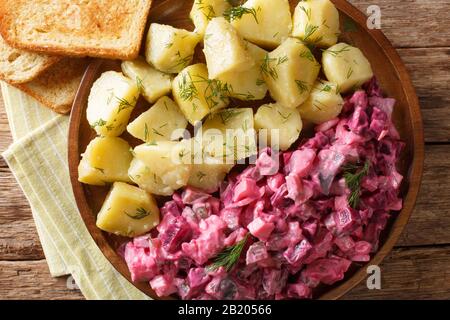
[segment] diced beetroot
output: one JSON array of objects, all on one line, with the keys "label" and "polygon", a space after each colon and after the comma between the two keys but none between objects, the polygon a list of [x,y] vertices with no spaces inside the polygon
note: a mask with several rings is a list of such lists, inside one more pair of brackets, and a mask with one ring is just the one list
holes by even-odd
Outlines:
[{"label": "diced beetroot", "polygon": [[287,249],[283,254],[284,257],[289,264],[294,265],[298,265],[302,263],[302,259],[306,256],[312,247],[310,243],[305,239],[298,244],[293,247],[292,246]]},{"label": "diced beetroot", "polygon": [[179,249],[181,242],[188,241],[191,236],[192,232],[190,227],[186,220],[182,216],[178,216],[174,217],[170,215],[166,215],[163,220],[158,227],[158,231],[160,232],[160,237],[163,248],[168,252],[173,252]]},{"label": "diced beetroot", "polygon": [[310,264],[302,271],[301,276],[303,282],[310,287],[316,287],[320,283],[331,285],[338,281],[342,280],[351,263],[352,262],[348,260],[343,258],[336,257],[332,258],[325,258],[316,260]]},{"label": "diced beetroot", "polygon": [[190,287],[191,288],[196,289],[205,285],[208,283],[211,277],[208,275],[204,268],[191,268],[189,272],[187,278],[188,283]]},{"label": "diced beetroot", "polygon": [[268,295],[274,295],[280,293],[286,285],[287,280],[288,276],[288,272],[285,270],[266,268],[263,272],[263,279],[262,283],[264,289]]},{"label": "diced beetroot", "polygon": [[262,176],[270,176],[275,175],[278,171],[280,167],[279,159],[278,155],[272,154],[271,150],[269,149],[264,149],[260,154],[256,162],[256,167]]},{"label": "diced beetroot", "polygon": [[[330,285],[343,278],[351,263],[367,262],[378,247],[380,234],[387,224],[391,210],[400,210],[403,204],[398,192],[404,177],[395,169],[404,145],[392,121],[395,100],[383,98],[376,80],[372,79],[359,91],[345,97],[343,111],[340,116],[316,127],[314,137],[299,142],[299,148],[275,154],[269,149],[262,149],[254,165],[247,166],[241,173],[234,169],[220,186],[220,199],[210,194],[191,188],[175,194],[161,209],[162,220],[156,230],[125,245],[121,249],[134,281],[150,281],[157,294],[165,296],[176,292],[181,299],[303,299],[312,297],[312,289],[321,284]],[[369,173],[362,178],[360,189],[360,200],[355,209],[349,205],[350,189],[346,181],[344,164],[361,163],[370,162]],[[208,267],[224,249],[229,250],[245,237],[247,241],[235,265],[228,272],[223,266],[216,269]]]},{"label": "diced beetroot", "polygon": [[256,181],[252,179],[248,178],[244,178],[235,186],[233,194],[233,202],[235,206],[242,206],[247,205],[252,202],[261,198],[264,194],[264,190],[261,190],[257,185]]},{"label": "diced beetroot", "polygon": [[309,200],[314,194],[314,185],[311,181],[305,180],[301,180],[298,176],[290,174],[286,178],[286,185],[288,192],[287,197],[295,201],[296,204],[302,204]]},{"label": "diced beetroot", "polygon": [[266,248],[264,243],[260,241],[253,244],[248,248],[246,255],[246,264],[252,264],[266,259],[269,258],[269,255]]},{"label": "diced beetroot", "polygon": [[240,207],[228,207],[230,208],[225,208],[220,211],[220,216],[222,220],[226,223],[228,228],[231,230],[235,230],[239,228],[240,224],[241,223],[239,223],[242,210],[242,208]]},{"label": "diced beetroot", "polygon": [[196,202],[203,202],[212,197],[208,194],[190,187],[187,187],[182,194],[182,200],[185,205],[191,205],[195,203]]},{"label": "diced beetroot", "polygon": [[274,194],[285,182],[285,175],[281,173],[278,173],[278,174],[271,176],[267,178],[267,185],[268,189],[272,191]]},{"label": "diced beetroot", "polygon": [[173,280],[170,276],[164,275],[158,275],[153,278],[150,282],[151,287],[159,297],[164,297],[168,296],[177,292],[177,289]]},{"label": "diced beetroot", "polygon": [[135,246],[131,241],[125,247],[125,252],[124,257],[131,274],[132,281],[139,282],[144,281],[148,281],[158,274],[158,269],[154,259],[151,257],[149,249]]},{"label": "diced beetroot", "polygon": [[285,173],[294,175],[300,178],[307,176],[312,168],[316,154],[315,150],[308,148],[303,148],[303,149],[295,151],[290,158],[289,162],[285,168]]},{"label": "diced beetroot", "polygon": [[182,243],[182,250],[186,255],[194,260],[197,264],[202,265],[219,252],[224,246],[224,242],[225,236],[223,231],[226,227],[226,223],[216,215],[213,215],[204,220],[201,220],[199,225],[201,232],[199,237],[190,241],[189,243]]},{"label": "diced beetroot", "polygon": [[289,284],[287,287],[287,298],[306,299],[310,299],[312,294],[311,290],[307,285],[302,282],[296,282],[298,283]]},{"label": "diced beetroot", "polygon": [[247,227],[250,233],[254,236],[263,241],[267,241],[270,235],[274,229],[275,227],[273,223],[268,223],[264,221],[260,218],[255,218]]}]

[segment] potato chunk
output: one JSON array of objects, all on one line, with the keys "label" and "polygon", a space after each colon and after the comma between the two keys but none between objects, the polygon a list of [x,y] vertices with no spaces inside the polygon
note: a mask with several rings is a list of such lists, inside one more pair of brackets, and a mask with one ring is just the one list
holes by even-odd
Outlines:
[{"label": "potato chunk", "polygon": [[340,91],[344,93],[356,88],[360,86],[373,77],[373,72],[370,63],[361,51],[360,49],[349,45],[345,43],[338,43],[323,52],[322,61],[324,72],[328,80],[336,84],[340,87]]},{"label": "potato chunk", "polygon": [[79,175],[79,181],[86,184],[95,185],[103,185],[117,181],[130,182],[128,175],[128,170],[132,157],[130,150],[130,146],[127,141],[117,137],[97,137],[89,143],[85,152],[82,156],[78,169]]},{"label": "potato chunk", "polygon": [[175,130],[187,128],[187,122],[176,103],[168,97],[162,97],[147,111],[141,114],[141,115],[128,125],[127,130],[131,135],[145,142],[152,142],[164,140],[176,140],[183,136],[179,133],[175,135]]},{"label": "potato chunk", "polygon": [[292,23],[289,0],[249,0],[240,7],[236,7],[228,11],[232,25],[238,30],[239,34],[249,41],[266,48],[273,49],[280,45],[290,34],[292,27]]},{"label": "potato chunk", "polygon": [[289,149],[292,144],[298,140],[302,127],[302,120],[298,110],[284,107],[277,103],[274,104],[270,104],[262,105],[257,111],[255,115],[255,126],[257,130],[267,129],[267,143],[273,146],[271,148],[277,148],[277,144],[279,145],[279,149],[283,151]]},{"label": "potato chunk", "polygon": [[146,51],[146,60],[159,70],[166,73],[178,73],[192,63],[196,45],[201,41],[201,37],[197,34],[183,29],[178,29],[171,26],[154,23],[152,23],[147,36]]},{"label": "potato chunk", "polygon": [[172,92],[175,100],[183,113],[189,122],[194,125],[197,121],[201,121],[205,116],[227,106],[229,102],[228,95],[229,91],[223,87],[221,83],[215,80],[210,80],[207,68],[205,64],[197,64],[188,67],[181,72],[173,81]]},{"label": "potato chunk", "polygon": [[144,234],[148,232],[159,224],[160,218],[160,213],[157,205],[153,197],[145,191],[137,187],[120,182],[116,182],[112,187],[97,217],[97,225],[101,230],[123,236],[134,237]]},{"label": "potato chunk", "polygon": [[267,51],[247,41],[246,45],[249,52],[255,61],[255,65],[247,70],[240,72],[228,72],[218,77],[218,80],[227,85],[230,91],[230,96],[242,100],[261,100],[266,96],[268,88],[262,76],[261,67],[265,60]]},{"label": "potato chunk", "polygon": [[152,194],[164,196],[169,196],[173,194],[175,190],[166,184],[164,184],[159,176],[151,170],[149,166],[144,163],[144,162],[134,158],[131,163],[128,173],[130,179],[142,189]]},{"label": "potato chunk", "polygon": [[218,17],[211,20],[206,29],[204,44],[204,52],[207,64],[209,75],[211,79],[216,79],[220,76],[228,72],[238,72],[247,70],[255,64],[254,60],[246,48],[244,40],[240,37],[235,29],[222,17]]},{"label": "potato chunk", "polygon": [[[151,172],[155,175],[156,181],[160,181],[160,183],[169,187],[174,190],[176,190],[186,185],[190,174],[190,165],[183,163],[183,158],[187,155],[183,145],[178,142],[170,141],[160,141],[153,144],[144,144],[136,147],[134,150],[135,157],[149,167]],[[152,193],[159,194],[158,192],[154,192]]]},{"label": "potato chunk", "polygon": [[153,103],[161,97],[170,93],[172,79],[170,75],[160,72],[149,65],[143,58],[140,57],[133,61],[123,61],[121,65],[122,71],[126,76],[135,81],[138,88],[143,96],[148,102]]},{"label": "potato chunk", "polygon": [[308,99],[298,108],[303,119],[309,121],[315,124],[320,124],[330,120],[336,117],[341,113],[344,102],[340,94],[336,85],[330,82],[322,81],[317,81]]},{"label": "potato chunk", "polygon": [[337,43],[338,37],[340,33],[339,24],[339,12],[330,0],[316,0],[312,1],[302,1],[296,7],[293,19],[293,28],[292,35],[301,39],[302,41],[322,47],[329,47]]},{"label": "potato chunk", "polygon": [[126,128],[130,115],[134,108],[139,97],[139,90],[135,82],[126,77],[121,73],[113,71],[109,71],[104,73],[97,79],[93,85],[88,99],[88,103],[86,112],[88,121],[91,127],[96,131],[98,135],[105,136],[118,136],[122,134]]},{"label": "potato chunk", "polygon": [[233,168],[233,164],[210,164],[205,163],[201,164],[193,164],[190,177],[188,181],[188,185],[204,191],[204,192],[211,193],[216,192],[219,188],[220,184],[224,181],[227,173]]},{"label": "potato chunk", "polygon": [[206,120],[202,128],[203,132],[203,142],[204,156],[209,163],[222,163],[231,164],[237,161],[253,156],[257,153],[256,138],[254,127],[253,109],[249,108],[229,108],[218,112]]},{"label": "potato chunk", "polygon": [[320,65],[315,59],[310,50],[299,40],[292,38],[288,38],[282,45],[272,52],[268,54],[262,68],[264,78],[268,86],[271,96],[285,107],[296,108],[307,99],[320,70]]},{"label": "potato chunk", "polygon": [[231,7],[231,6],[227,0],[194,0],[194,4],[190,13],[190,17],[195,25],[195,32],[203,37],[205,33],[206,28],[208,24],[213,18],[221,16],[225,11]]}]

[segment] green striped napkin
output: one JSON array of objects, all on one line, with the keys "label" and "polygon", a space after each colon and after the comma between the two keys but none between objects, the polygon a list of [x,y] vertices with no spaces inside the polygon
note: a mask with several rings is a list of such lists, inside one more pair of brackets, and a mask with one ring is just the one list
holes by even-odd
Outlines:
[{"label": "green striped napkin", "polygon": [[67,141],[69,118],[55,113],[41,106],[33,99],[5,83],[1,83],[2,93],[14,143],[2,154],[21,187],[30,204],[38,233],[51,274],[54,277],[71,274],[84,296],[88,299],[148,299],[148,297],[138,290],[116,271],[103,255],[89,234],[78,212],[70,184],[67,157]]}]

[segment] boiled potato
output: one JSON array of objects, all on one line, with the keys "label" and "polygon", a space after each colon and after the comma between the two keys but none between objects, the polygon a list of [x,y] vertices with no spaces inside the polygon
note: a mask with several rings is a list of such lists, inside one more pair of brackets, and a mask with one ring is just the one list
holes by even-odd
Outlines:
[{"label": "boiled potato", "polygon": [[146,60],[156,68],[161,71],[167,73],[178,73],[192,63],[195,48],[201,40],[201,36],[195,33],[182,29],[178,29],[171,26],[154,23],[152,23],[147,36],[146,51]]},{"label": "boiled potato", "polygon": [[257,111],[255,115],[255,126],[257,130],[267,129],[267,143],[272,146],[272,148],[276,149],[278,144],[280,150],[284,151],[290,148],[291,145],[298,139],[303,126],[300,114],[297,109],[287,108],[278,103],[270,104],[262,105]]},{"label": "boiled potato", "polygon": [[222,163],[231,164],[237,161],[253,156],[257,153],[256,138],[254,127],[253,109],[249,108],[230,108],[219,111],[206,120],[202,128],[204,155],[206,159],[209,163]]},{"label": "boiled potato", "polygon": [[338,11],[334,5],[330,0],[315,0],[311,1],[302,1],[296,7],[293,19],[293,27],[292,36],[300,38],[302,41],[322,47],[329,47],[337,43],[338,37],[340,33],[339,24],[339,15]]},{"label": "boiled potato", "polygon": [[328,80],[338,85],[341,92],[345,93],[360,86],[373,77],[373,72],[370,63],[361,51],[360,49],[349,45],[345,43],[338,43],[323,52],[322,61],[324,72]]},{"label": "boiled potato", "polygon": [[222,17],[218,17],[211,20],[206,29],[204,44],[204,52],[207,64],[209,75],[211,79],[216,79],[220,76],[228,72],[238,72],[247,70],[253,66],[255,62],[246,48],[244,40],[240,37],[235,29]]},{"label": "boiled potato", "polygon": [[181,112],[177,104],[173,100],[168,97],[162,97],[147,111],[141,114],[141,115],[128,125],[127,130],[131,135],[143,141],[148,142],[167,140],[176,140],[180,138],[180,133],[176,134],[175,130],[181,131],[187,127],[187,122],[184,116]]},{"label": "boiled potato", "polygon": [[193,22],[195,26],[195,32],[203,36],[204,36],[206,28],[210,20],[214,18],[222,15],[225,11],[231,7],[231,6],[227,0],[194,0],[194,4],[190,13],[190,17]]},{"label": "boiled potato", "polygon": [[130,151],[130,146],[127,141],[117,137],[97,137],[89,143],[85,152],[82,156],[78,169],[79,173],[79,181],[86,184],[95,185],[103,185],[117,181],[130,182],[130,180],[127,173],[132,159],[132,155]]},{"label": "boiled potato", "polygon": [[309,121],[315,124],[320,124],[330,120],[336,117],[341,113],[344,101],[340,94],[336,85],[330,82],[324,81],[317,81],[313,88],[309,98],[298,108],[303,119]]},{"label": "boiled potato", "polygon": [[126,76],[135,81],[138,88],[143,96],[148,102],[153,103],[161,97],[170,93],[172,85],[171,84],[172,79],[170,75],[160,72],[149,65],[143,58],[139,57],[138,59],[131,61],[123,61],[121,65],[122,71]]},{"label": "boiled potato", "polygon": [[121,73],[113,71],[109,71],[104,73],[97,79],[93,85],[88,99],[88,103],[86,112],[88,121],[91,127],[96,131],[98,135],[105,136],[118,136],[122,134],[126,128],[131,114],[139,97],[139,90],[135,82],[126,77]]},{"label": "boiled potato", "polygon": [[218,81],[209,79],[208,71],[205,64],[197,64],[188,67],[181,72],[173,81],[172,92],[175,100],[183,113],[189,122],[194,125],[197,121],[201,121],[205,116],[227,106],[229,102],[228,95],[229,91]]},{"label": "boiled potato", "polygon": [[134,186],[120,182],[116,182],[112,187],[98,215],[96,224],[101,230],[123,236],[134,237],[145,234],[158,225],[160,220],[160,213],[155,200],[149,193]]},{"label": "boiled potato", "polygon": [[248,51],[249,51],[256,63],[254,66],[247,70],[242,72],[229,72],[217,77],[223,84],[227,84],[230,90],[230,96],[242,100],[262,100],[266,95],[268,89],[261,72],[261,67],[264,62],[267,53],[268,52],[251,43],[246,43]]},{"label": "boiled potato", "polygon": [[166,185],[172,189],[176,190],[186,185],[190,174],[190,164],[183,164],[183,160],[190,151],[178,142],[170,141],[158,141],[160,142],[149,144],[145,144],[138,146],[134,149],[135,158],[143,162],[153,172],[163,185]]},{"label": "boiled potato", "polygon": [[273,49],[280,45],[290,34],[292,27],[292,23],[289,0],[249,0],[241,6],[234,8],[227,12],[233,26],[238,30],[239,34],[249,41],[266,48]]},{"label": "boiled potato", "polygon": [[169,196],[173,194],[175,190],[166,184],[163,183],[160,177],[155,174],[150,168],[150,167],[143,162],[135,158],[131,162],[128,174],[130,179],[142,189],[152,194],[164,196]]},{"label": "boiled potato", "polygon": [[288,38],[282,45],[272,52],[268,54],[262,68],[264,78],[268,86],[271,95],[276,101],[289,108],[296,108],[307,99],[320,70],[320,65],[315,59],[308,47],[298,40],[293,38]]},{"label": "boiled potato", "polygon": [[212,193],[218,190],[220,185],[224,180],[227,174],[233,167],[233,165],[227,164],[210,164],[204,163],[202,164],[193,164],[190,177],[188,181],[188,185],[195,188],[202,190],[205,192]]}]

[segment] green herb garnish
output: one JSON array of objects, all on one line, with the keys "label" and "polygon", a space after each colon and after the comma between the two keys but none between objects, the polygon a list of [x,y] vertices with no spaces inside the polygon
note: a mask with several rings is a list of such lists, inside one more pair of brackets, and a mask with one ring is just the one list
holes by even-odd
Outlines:
[{"label": "green herb garnish", "polygon": [[140,220],[150,215],[152,213],[145,209],[141,207],[140,209],[139,207],[134,215],[131,215],[126,212],[125,213],[127,216],[131,218],[136,220]]},{"label": "green herb garnish", "polygon": [[233,7],[225,11],[223,15],[229,22],[240,19],[246,14],[251,14],[254,18],[257,24],[258,23],[259,23],[257,16],[257,12],[255,8],[246,8],[242,6],[237,6],[239,7]]},{"label": "green herb garnish", "polygon": [[208,270],[215,270],[221,267],[225,268],[227,272],[231,271],[235,265],[238,261],[241,255],[249,236],[248,233],[243,239],[234,245],[226,248],[215,257],[213,263],[208,266]]},{"label": "green herb garnish", "polygon": [[343,167],[343,175],[347,185],[351,192],[348,201],[352,208],[356,208],[359,204],[360,200],[361,186],[362,179],[368,174],[370,167],[370,162],[367,160],[362,168],[359,164],[353,164],[347,165]]}]

